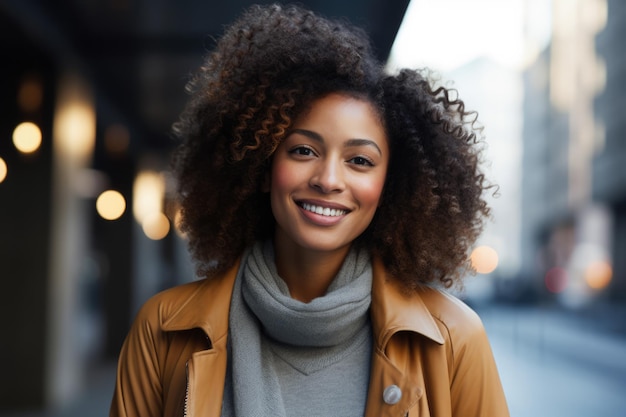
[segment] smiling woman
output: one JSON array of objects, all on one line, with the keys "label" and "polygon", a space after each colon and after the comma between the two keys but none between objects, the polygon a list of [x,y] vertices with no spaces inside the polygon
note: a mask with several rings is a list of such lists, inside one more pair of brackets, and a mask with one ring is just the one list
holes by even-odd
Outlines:
[{"label": "smiling woman", "polygon": [[294,415],[327,416],[508,416],[507,407],[485,331],[477,314],[443,289],[461,281],[469,265],[468,250],[480,232],[489,209],[481,196],[489,186],[480,170],[480,137],[473,127],[475,117],[444,88],[435,89],[420,72],[409,70],[386,76],[371,50],[366,33],[346,23],[326,19],[299,7],[253,6],[228,28],[189,85],[191,98],[174,130],[181,142],[174,161],[182,210],[181,226],[202,279],[157,294],[142,307],[121,350],[111,416],[290,416]]},{"label": "smiling woman", "polygon": [[[293,128],[276,150],[272,161],[270,193],[271,208],[276,222],[274,241],[276,252],[275,260],[278,273],[286,283],[293,297],[305,301],[323,296],[343,262],[354,240],[364,232],[371,222],[381,198],[389,160],[389,146],[380,116],[369,101],[340,94],[331,94],[313,102],[310,108],[294,121]],[[311,265],[311,273],[318,278],[312,280],[303,275],[299,265]]]}]

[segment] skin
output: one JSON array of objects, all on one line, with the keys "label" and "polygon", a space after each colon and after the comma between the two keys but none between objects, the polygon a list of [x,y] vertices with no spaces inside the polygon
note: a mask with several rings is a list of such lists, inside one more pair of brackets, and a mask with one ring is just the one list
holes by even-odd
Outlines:
[{"label": "skin", "polygon": [[[288,286],[292,297],[306,303],[324,294],[343,262],[353,242],[369,225],[380,202],[389,161],[388,139],[377,112],[369,101],[334,93],[315,101],[308,111],[295,120],[292,130],[277,149],[273,157],[270,179],[270,196],[272,211],[276,220],[276,226],[274,238],[276,263],[278,272]],[[320,214],[315,212],[321,209],[327,212]]]}]

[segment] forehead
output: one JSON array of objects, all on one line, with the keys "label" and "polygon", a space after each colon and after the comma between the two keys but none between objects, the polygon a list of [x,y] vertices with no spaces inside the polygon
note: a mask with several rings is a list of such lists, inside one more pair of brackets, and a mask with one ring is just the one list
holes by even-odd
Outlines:
[{"label": "forehead", "polygon": [[331,93],[313,100],[299,116],[294,121],[294,126],[309,123],[319,122],[330,123],[336,122],[341,125],[350,123],[354,126],[360,126],[384,131],[384,124],[380,112],[374,103],[370,99],[346,93]]},{"label": "forehead", "polygon": [[305,105],[303,109],[296,118],[304,117],[311,112],[314,107],[328,107],[337,106],[342,104],[345,105],[359,103],[364,106],[368,106],[373,114],[380,117],[381,116],[381,112],[376,104],[366,94],[357,92],[351,92],[337,91],[324,94],[318,97],[311,99],[309,103]]}]

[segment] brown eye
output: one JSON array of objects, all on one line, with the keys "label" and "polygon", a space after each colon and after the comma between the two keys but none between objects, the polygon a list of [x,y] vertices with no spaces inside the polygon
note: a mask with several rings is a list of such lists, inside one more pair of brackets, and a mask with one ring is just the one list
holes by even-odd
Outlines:
[{"label": "brown eye", "polygon": [[358,156],[347,161],[356,165],[373,166],[373,163],[368,159],[364,157]]},{"label": "brown eye", "polygon": [[314,155],[314,154],[313,150],[307,147],[302,146],[298,146],[298,147],[292,149],[288,152],[291,154],[302,156],[310,156]]}]

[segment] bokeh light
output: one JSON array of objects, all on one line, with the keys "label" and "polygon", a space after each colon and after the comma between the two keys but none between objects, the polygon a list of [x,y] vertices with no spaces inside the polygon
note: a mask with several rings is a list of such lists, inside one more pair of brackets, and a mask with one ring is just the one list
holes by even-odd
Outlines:
[{"label": "bokeh light", "polygon": [[99,215],[106,220],[115,220],[121,217],[125,211],[126,207],[126,202],[122,194],[114,190],[107,190],[100,194],[96,202],[96,208]]},{"label": "bokeh light", "polygon": [[17,150],[26,154],[34,152],[40,147],[42,140],[42,133],[39,127],[35,123],[29,122],[23,122],[16,127],[13,132],[13,143]]},{"label": "bokeh light", "polygon": [[611,266],[608,262],[604,261],[596,261],[589,264],[585,270],[584,275],[585,280],[588,286],[593,289],[598,290],[604,289],[608,286],[611,281],[613,272]]},{"label": "bokeh light", "polygon": [[0,157],[0,183],[2,183],[5,179],[7,175],[8,170],[7,165],[3,158]]},{"label": "bokeh light", "polygon": [[497,252],[492,248],[488,246],[477,246],[472,252],[470,257],[471,263],[476,272],[482,274],[488,274],[492,272],[497,268],[499,260]]},{"label": "bokeh light", "polygon": [[70,158],[79,165],[83,165],[90,161],[95,147],[96,137],[96,112],[93,94],[89,85],[80,77],[73,75],[67,75],[60,81],[54,118],[54,127],[53,132],[55,151],[65,158]]},{"label": "bokeh light", "polygon": [[139,172],[134,181],[133,186],[133,214],[137,222],[143,225],[145,219],[156,214],[163,212],[163,201],[165,190],[165,180],[162,174],[151,170],[144,170]]},{"label": "bokeh light", "polygon": [[569,282],[567,271],[563,268],[557,267],[549,269],[545,276],[545,285],[548,291],[557,294],[563,292],[567,287]]},{"label": "bokeh light", "polygon": [[169,220],[165,214],[161,213],[156,213],[146,217],[142,223],[142,228],[147,237],[153,240],[160,240],[166,237],[169,232],[170,228],[170,224]]}]

